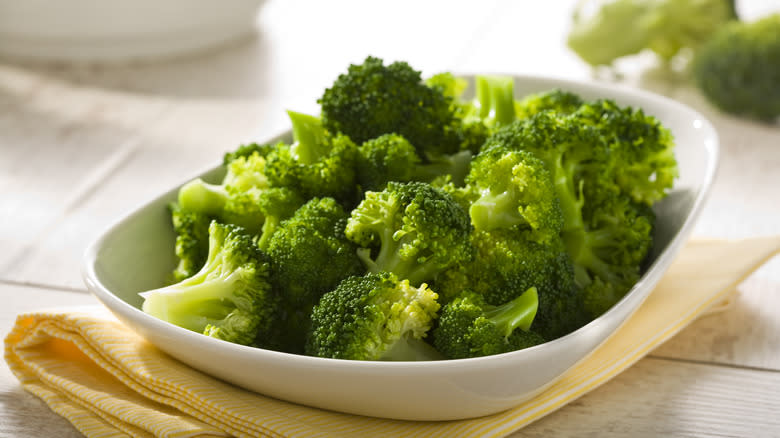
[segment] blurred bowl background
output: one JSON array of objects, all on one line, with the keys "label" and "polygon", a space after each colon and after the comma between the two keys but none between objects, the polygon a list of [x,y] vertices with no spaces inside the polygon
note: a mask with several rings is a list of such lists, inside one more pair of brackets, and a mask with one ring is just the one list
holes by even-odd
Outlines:
[{"label": "blurred bowl background", "polygon": [[232,0],[228,3],[209,0],[166,0],[162,1],[144,0],[0,0],[0,56],[26,60],[52,61],[117,62],[154,59],[188,54],[218,47],[254,34],[258,8],[264,0]]}]

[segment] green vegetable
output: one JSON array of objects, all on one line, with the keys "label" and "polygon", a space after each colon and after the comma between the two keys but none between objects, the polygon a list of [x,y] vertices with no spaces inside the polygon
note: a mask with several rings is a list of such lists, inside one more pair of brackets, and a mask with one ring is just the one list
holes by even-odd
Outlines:
[{"label": "green vegetable", "polygon": [[177,203],[169,203],[169,209],[171,216],[173,228],[176,235],[175,252],[178,262],[176,267],[172,273],[173,282],[179,282],[193,275],[201,269],[207,258],[209,247],[208,231],[212,218],[204,214],[185,210]]},{"label": "green vegetable", "polygon": [[441,271],[451,266],[465,262],[470,255],[468,239],[470,228],[468,215],[450,195],[425,183],[418,182],[404,183],[390,182],[382,192],[366,192],[364,200],[352,211],[346,227],[346,237],[361,247],[357,254],[370,272],[391,272],[415,285],[431,280]]},{"label": "green vegetable", "polygon": [[[569,47],[588,63],[594,66],[609,65],[619,58],[640,53],[644,50],[651,50],[663,60],[668,62],[684,48],[695,49],[710,38],[722,25],[736,18],[733,0],[615,0],[595,2],[580,1],[574,12],[572,26],[567,40]],[[596,9],[594,13],[586,13],[592,9]]]},{"label": "green vegetable", "polygon": [[461,141],[456,131],[457,120],[452,110],[450,97],[446,96],[439,87],[430,87],[423,82],[420,73],[404,62],[395,62],[386,66],[381,59],[368,56],[361,65],[351,65],[346,73],[339,76],[318,101],[321,105],[323,126],[329,131],[343,133],[359,144],[384,134],[400,134],[417,148],[419,156],[423,157],[427,154],[450,154],[459,151]]},{"label": "green vegetable", "polygon": [[493,355],[517,350],[543,343],[544,338],[530,330],[539,304],[536,289],[530,288],[513,300],[498,306],[488,305],[481,294],[466,290],[442,308],[439,323],[432,333],[435,347],[449,359],[457,359]]},{"label": "green vegetable", "polygon": [[144,312],[170,323],[222,340],[247,345],[252,344],[258,334],[269,330],[276,322],[278,298],[271,289],[269,281],[270,274],[267,256],[255,246],[250,235],[241,227],[210,222],[209,231],[209,252],[204,266],[194,275],[176,284],[141,293],[144,300],[142,308]]},{"label": "green vegetable", "polygon": [[313,198],[300,207],[292,216],[279,224],[267,244],[267,252],[270,257],[273,275],[271,281],[282,301],[283,322],[276,333],[267,340],[269,344],[286,351],[297,352],[302,350],[306,332],[308,328],[311,309],[319,300],[322,295],[331,290],[344,278],[362,274],[365,270],[356,253],[357,246],[345,238],[344,229],[348,215],[333,198]]},{"label": "green vegetable", "polygon": [[288,145],[283,143],[277,145],[268,153],[265,174],[271,186],[278,187],[285,187],[297,192],[306,199],[317,197],[332,197],[345,205],[352,205],[356,196],[356,181],[355,162],[357,158],[357,147],[349,137],[339,134],[331,134],[325,130],[320,119],[314,116],[288,111],[293,129],[293,143]]},{"label": "green vegetable", "polygon": [[751,23],[735,22],[723,27],[698,49],[692,65],[692,74],[696,83],[704,95],[719,108],[727,112],[770,121],[780,116],[780,14],[776,13]]},{"label": "green vegetable", "polygon": [[199,178],[194,179],[180,188],[178,195],[178,203],[184,210],[219,218],[222,222],[234,224],[246,228],[252,232],[259,230],[263,223],[264,217],[261,211],[257,207],[257,200],[263,190],[267,188],[269,184],[265,172],[266,159],[256,151],[248,155],[244,154],[235,155],[235,159],[226,164],[227,172],[220,184],[210,184]]},{"label": "green vegetable", "polygon": [[345,279],[332,291],[324,295],[312,312],[312,324],[305,351],[309,355],[332,358],[360,360],[429,360],[441,358],[439,354],[423,340],[432,326],[440,307],[436,300],[438,296],[424,284],[417,287],[412,286],[408,280],[401,280],[389,272],[379,272]]}]

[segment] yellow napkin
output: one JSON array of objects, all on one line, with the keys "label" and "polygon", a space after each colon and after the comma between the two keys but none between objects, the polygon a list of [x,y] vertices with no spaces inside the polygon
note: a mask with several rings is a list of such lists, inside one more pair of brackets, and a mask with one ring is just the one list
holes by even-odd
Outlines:
[{"label": "yellow napkin", "polygon": [[462,436],[496,437],[506,435],[576,399],[607,381],[637,361],[699,316],[725,300],[740,281],[780,250],[779,237],[733,241],[697,241],[689,243],[645,303],[626,324],[591,356],[538,396],[508,411],[476,419],[442,422],[416,422],[388,420],[337,413],[288,403],[237,388],[196,371],[161,352],[97,307],[87,310],[45,311],[20,315],[12,331],[5,340],[5,360],[25,389],[39,397],[87,436],[182,437],[209,436],[335,437],[354,436],[388,437],[407,436],[445,437]]}]

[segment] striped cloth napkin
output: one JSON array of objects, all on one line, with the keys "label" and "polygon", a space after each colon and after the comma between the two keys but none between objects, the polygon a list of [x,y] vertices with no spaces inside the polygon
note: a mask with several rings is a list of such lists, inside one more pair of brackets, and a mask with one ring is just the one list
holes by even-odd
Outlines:
[{"label": "striped cloth napkin", "polygon": [[227,436],[328,437],[362,436],[381,437],[414,436],[437,437],[471,436],[490,437],[505,436],[576,399],[604,383],[637,361],[692,321],[729,297],[739,282],[780,250],[780,237],[731,241],[695,241],[688,244],[658,286],[643,305],[623,327],[594,353],[538,396],[508,411],[476,419],[441,422],[410,422],[357,416],[322,410],[280,401],[235,387],[194,370],[164,354],[118,322],[99,307],[77,310],[44,311],[20,315],[12,331],[5,340],[5,360],[24,388],[45,401],[51,409],[66,418],[87,437],[214,437]]}]

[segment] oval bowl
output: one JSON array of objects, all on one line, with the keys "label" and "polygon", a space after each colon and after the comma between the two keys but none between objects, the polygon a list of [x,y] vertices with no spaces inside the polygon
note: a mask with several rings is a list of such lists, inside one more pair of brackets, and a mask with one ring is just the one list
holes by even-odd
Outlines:
[{"label": "oval bowl", "polygon": [[[455,420],[488,415],[511,408],[541,392],[596,349],[641,305],[668,268],[690,234],[713,182],[718,160],[718,136],[711,123],[694,110],[667,98],[638,90],[601,84],[528,76],[514,76],[517,97],[558,87],[577,93],[587,99],[610,98],[622,105],[638,107],[660,119],[675,137],[680,176],[670,194],[655,207],[658,218],[653,252],[647,270],[629,293],[609,311],[578,330],[560,338],[525,350],[479,358],[423,362],[368,362],[308,357],[237,345],[204,336],[159,320],[140,311],[142,301],[137,292],[159,287],[175,264],[173,253],[174,236],[165,205],[176,199],[177,186],[114,224],[89,247],[84,257],[83,276],[88,289],[124,323],[162,350],[196,369],[249,390],[291,402],[348,413],[405,420]],[[217,182],[225,172],[220,165],[198,176]],[[289,139],[289,132],[270,140]]]}]

